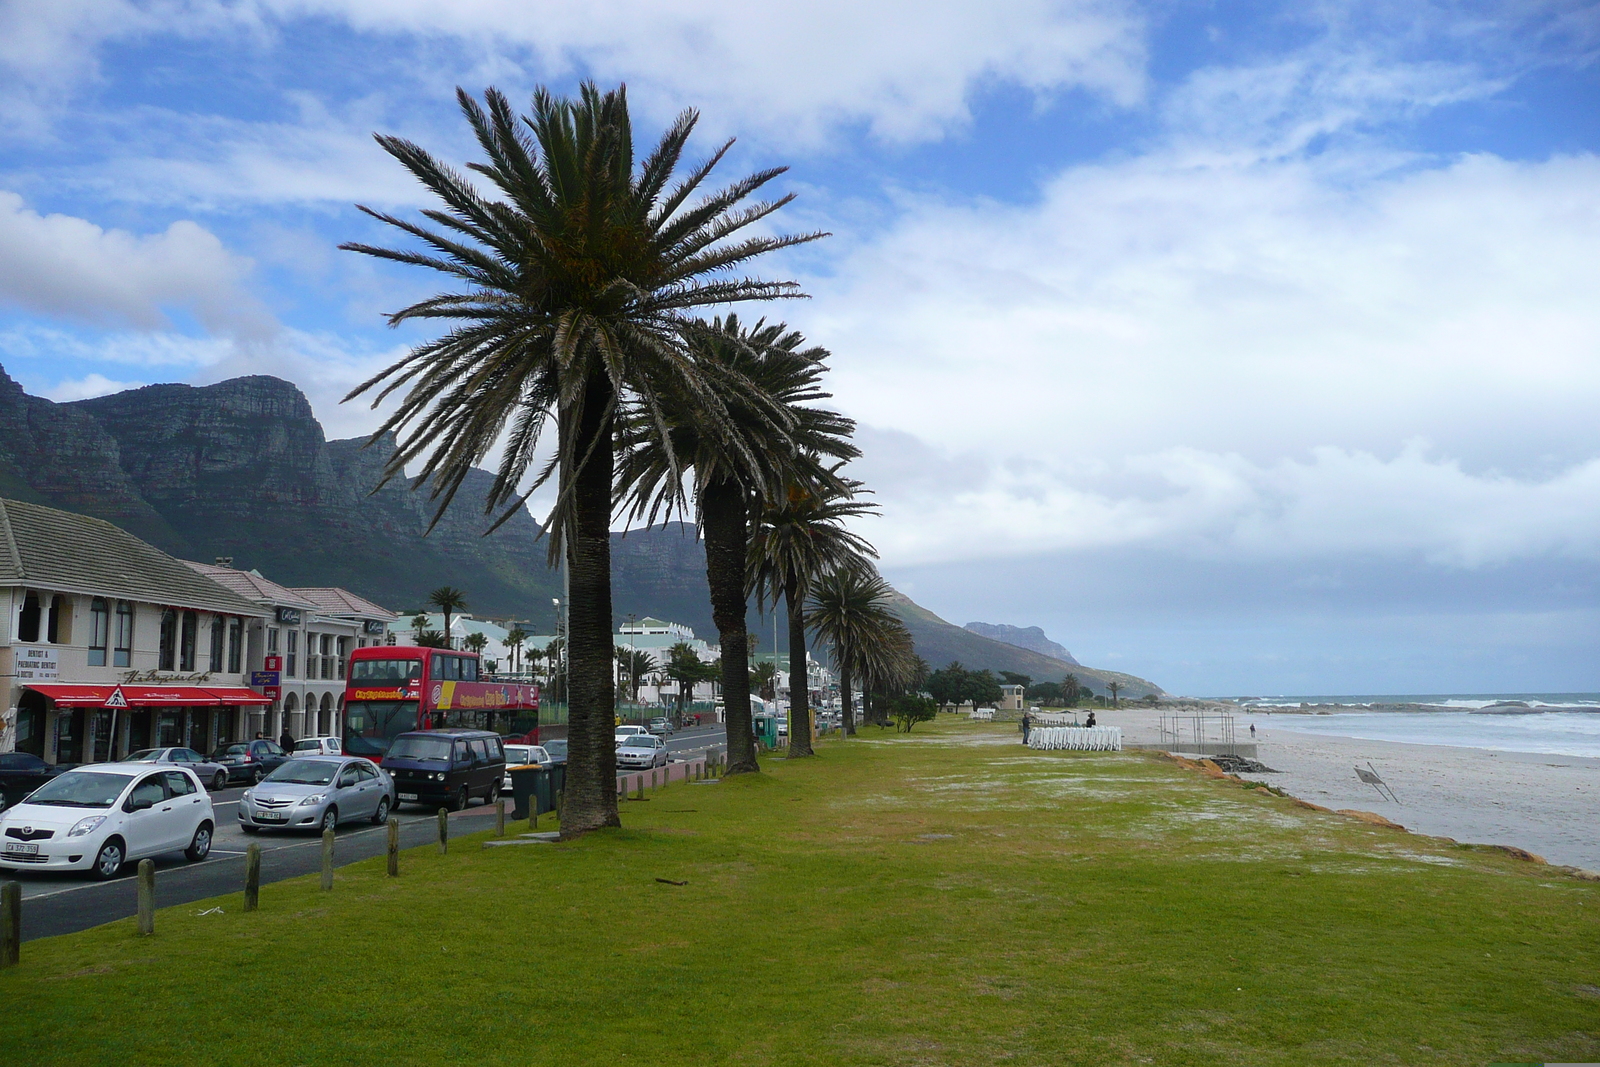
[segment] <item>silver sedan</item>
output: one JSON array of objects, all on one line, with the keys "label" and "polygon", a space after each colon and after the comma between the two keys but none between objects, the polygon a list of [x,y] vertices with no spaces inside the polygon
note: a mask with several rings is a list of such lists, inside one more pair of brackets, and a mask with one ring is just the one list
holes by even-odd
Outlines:
[{"label": "silver sedan", "polygon": [[386,821],[395,801],[395,789],[389,774],[370,761],[359,757],[319,756],[290,759],[242,795],[236,814],[242,831],[253,834],[262,828],[331,830],[341,823],[364,818],[377,825]]},{"label": "silver sedan", "polygon": [[122,762],[155,763],[172,763],[191,770],[210,790],[216,791],[225,788],[228,783],[228,771],[224,765],[210,761],[195,750],[179,747],[140,750],[131,754]]}]

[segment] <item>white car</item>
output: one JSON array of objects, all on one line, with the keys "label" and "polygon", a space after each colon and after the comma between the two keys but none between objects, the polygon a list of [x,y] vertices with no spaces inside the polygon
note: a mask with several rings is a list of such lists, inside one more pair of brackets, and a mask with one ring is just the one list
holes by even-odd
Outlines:
[{"label": "white car", "polygon": [[546,766],[554,762],[544,747],[535,745],[513,744],[504,744],[505,759],[508,770],[503,779],[502,792],[509,794],[512,789],[512,780],[508,769],[515,766],[537,765]]},{"label": "white car", "polygon": [[342,755],[342,739],[338,737],[324,736],[303,739],[296,741],[291,756],[297,757],[327,755]]},{"label": "white car", "polygon": [[648,731],[644,727],[629,725],[615,727],[614,732],[614,741],[617,746],[621,746],[626,737],[642,735],[647,735]]},{"label": "white car", "polygon": [[669,761],[669,754],[661,738],[648,734],[636,734],[623,739],[616,751],[616,765],[618,769],[627,769],[652,768],[666,765]]},{"label": "white car", "polygon": [[145,763],[104,763],[77,768],[54,777],[0,817],[0,870],[86,870],[100,880],[113,878],[125,862],[182,850],[191,861],[203,860],[211,850],[215,819],[211,800],[197,776],[189,768]]}]

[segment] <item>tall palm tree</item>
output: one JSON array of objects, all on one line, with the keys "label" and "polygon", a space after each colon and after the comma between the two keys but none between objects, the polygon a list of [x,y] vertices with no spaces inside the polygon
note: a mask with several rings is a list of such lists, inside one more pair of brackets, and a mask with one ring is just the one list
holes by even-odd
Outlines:
[{"label": "tall palm tree", "polygon": [[855,421],[810,405],[831,395],[818,388],[828,351],[820,347],[804,347],[803,335],[781,323],[746,326],[732,313],[691,334],[690,345],[703,366],[720,369],[754,385],[780,408],[775,413],[768,403],[749,404],[735,391],[725,398],[726,410],[746,448],[732,451],[703,429],[691,404],[666,404],[672,454],[656,447],[643,411],[628,420],[624,436],[626,451],[619,464],[619,484],[632,487],[633,516],[651,523],[668,518],[681,503],[682,485],[673,465],[693,466],[696,523],[705,542],[707,580],[722,651],[721,672],[728,750],[727,775],[759,771],[747,682],[751,650],[745,624],[747,609],[746,562],[752,517],[763,499],[779,494],[787,483],[798,478],[827,483],[828,473],[817,457],[840,462],[860,454],[850,440]]},{"label": "tall palm tree", "polygon": [[751,537],[747,563],[748,583],[763,604],[770,603],[775,611],[780,597],[784,600],[788,617],[790,677],[789,759],[812,755],[804,604],[814,583],[835,570],[857,566],[864,557],[877,558],[874,548],[863,538],[844,528],[844,520],[874,512],[873,505],[851,499],[861,483],[844,479],[841,489],[791,484],[781,499],[764,507]]},{"label": "tall palm tree", "polygon": [[846,735],[856,734],[851,683],[906,673],[904,657],[910,646],[909,632],[890,607],[894,590],[865,560],[855,566],[840,567],[824,576],[813,586],[805,623],[818,638],[832,645],[834,664],[839,673],[842,702],[841,728]]},{"label": "tall palm tree", "polygon": [[[435,229],[363,208],[428,247],[402,250],[347,243],[348,250],[441,271],[463,286],[390,314],[392,325],[415,319],[452,319],[455,325],[351,392],[352,397],[380,385],[374,404],[404,388],[405,395],[371,440],[394,431],[400,443],[384,470],[391,478],[416,465],[416,485],[429,485],[437,522],[474,465],[498,450],[498,467],[484,506],[505,520],[552,477],[559,488],[545,528],[552,533],[551,559],[564,552],[569,576],[569,754],[562,833],[567,837],[619,822],[614,787],[612,625],[609,531],[619,408],[630,404],[654,415],[663,449],[672,454],[659,404],[663,392],[694,400],[705,432],[740,450],[722,398],[730,392],[756,392],[723,374],[715,391],[685,342],[699,307],[801,295],[795,282],[766,282],[734,273],[757,256],[822,235],[748,236],[748,229],[791,200],[749,201],[783,169],[763,170],[714,193],[700,188],[732,141],[674,182],[673,176],[698,116],[685,110],[646,157],[636,161],[625,89],[604,92],[587,82],[574,100],[535,90],[530,115],[518,116],[501,92],[488,90],[482,105],[459,89],[459,103],[487,160],[468,167],[493,187],[488,194],[411,142],[383,135],[378,142],[443,203],[422,213]],[[523,487],[547,423],[553,419],[558,446],[527,487]]]},{"label": "tall palm tree", "polygon": [[763,700],[775,700],[776,682],[777,671],[775,661],[769,660],[758,663],[749,673],[750,684]]},{"label": "tall palm tree", "polygon": [[462,642],[465,649],[481,654],[488,642],[486,635],[481,632],[474,632],[467,635]]},{"label": "tall palm tree", "polygon": [[438,609],[443,614],[443,623],[442,632],[446,639],[446,647],[453,647],[451,630],[452,614],[468,606],[465,593],[461,590],[450,586],[441,586],[432,591],[427,598],[427,604]]},{"label": "tall palm tree", "polygon": [[520,674],[522,666],[521,650],[523,645],[527,642],[529,635],[521,628],[520,624],[514,624],[507,634],[505,642],[511,653],[511,670],[513,674]]},{"label": "tall palm tree", "polygon": [[625,648],[619,648],[617,653],[619,663],[627,679],[631,701],[636,706],[638,702],[638,691],[644,677],[657,667],[655,661],[648,651]]}]

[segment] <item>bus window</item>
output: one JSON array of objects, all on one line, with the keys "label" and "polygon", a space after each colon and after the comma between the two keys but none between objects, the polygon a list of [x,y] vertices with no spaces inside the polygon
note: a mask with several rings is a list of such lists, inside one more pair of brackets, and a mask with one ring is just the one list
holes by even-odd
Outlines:
[{"label": "bus window", "polygon": [[467,681],[477,681],[479,676],[478,670],[479,666],[479,661],[475,659],[463,657],[460,661],[461,679]]},{"label": "bus window", "polygon": [[371,682],[384,681],[401,681],[416,680],[422,677],[423,660],[418,659],[360,659],[351,664],[350,673],[350,680]]}]

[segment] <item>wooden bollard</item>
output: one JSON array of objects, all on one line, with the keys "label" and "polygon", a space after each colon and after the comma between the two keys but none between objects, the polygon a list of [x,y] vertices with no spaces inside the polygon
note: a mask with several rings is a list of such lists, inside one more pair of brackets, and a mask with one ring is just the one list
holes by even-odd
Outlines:
[{"label": "wooden bollard", "polygon": [[138,934],[146,936],[154,934],[154,909],[155,867],[152,859],[140,860],[137,873],[137,906]]},{"label": "wooden bollard", "polygon": [[261,851],[259,844],[252,843],[247,847],[244,896],[244,910],[248,912],[257,910],[259,902]]},{"label": "wooden bollard", "polygon": [[397,877],[399,873],[399,823],[396,817],[391,816],[387,822],[387,868],[389,877]]},{"label": "wooden bollard", "polygon": [[644,779],[641,773],[636,780],[636,789],[635,800],[644,800]]},{"label": "wooden bollard", "polygon": [[10,881],[0,886],[0,968],[16,967],[20,962],[21,906],[21,886],[19,882]]},{"label": "wooden bollard", "polygon": [[495,803],[496,805],[496,837],[505,837],[505,800],[502,798],[497,798]]},{"label": "wooden bollard", "polygon": [[329,891],[333,888],[334,872],[334,852],[335,832],[331,829],[326,829],[322,835],[321,870],[321,887],[323,891]]},{"label": "wooden bollard", "polygon": [[446,854],[448,849],[448,809],[441,807],[438,811],[437,820],[438,824],[439,854]]}]

